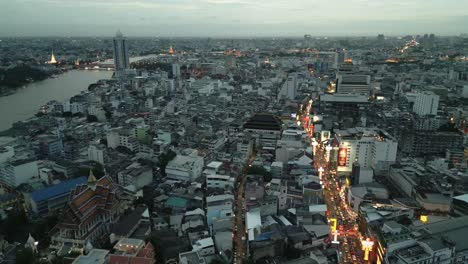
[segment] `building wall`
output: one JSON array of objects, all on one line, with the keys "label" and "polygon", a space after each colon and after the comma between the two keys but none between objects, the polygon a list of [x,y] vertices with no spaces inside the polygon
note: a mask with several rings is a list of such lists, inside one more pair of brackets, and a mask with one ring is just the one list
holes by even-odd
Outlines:
[{"label": "building wall", "polygon": [[439,96],[434,94],[424,93],[417,93],[415,102],[413,106],[413,111],[417,114],[422,116],[427,115],[437,115],[437,111],[439,103]]},{"label": "building wall", "polygon": [[0,148],[0,164],[6,162],[8,159],[13,157],[15,152],[14,153],[14,148],[10,146],[6,146],[8,147]]},{"label": "building wall", "polygon": [[262,201],[261,204],[260,209],[260,213],[262,217],[264,216],[273,215],[277,215],[278,211],[278,202],[276,199],[274,200],[271,199],[267,201]]},{"label": "building wall", "polygon": [[39,172],[38,171],[37,161],[34,161],[26,163],[15,166],[13,166],[13,172],[12,176],[14,177],[13,183],[14,181],[14,187],[16,187],[23,183],[26,183],[34,177],[38,177]]},{"label": "building wall", "polygon": [[116,131],[109,131],[106,136],[107,142],[107,146],[114,149],[119,146],[119,133]]},{"label": "building wall", "polygon": [[227,186],[234,187],[234,179],[232,178],[227,179],[215,178],[208,178],[209,176],[208,174],[207,178],[206,183],[207,181],[207,187],[216,188],[221,188],[225,189]]},{"label": "building wall", "polygon": [[393,184],[395,185],[408,196],[411,197],[414,189],[415,183],[409,178],[405,176],[398,170],[396,170],[390,169],[389,177]]},{"label": "building wall", "polygon": [[201,157],[193,157],[195,158],[193,162],[191,167],[178,166],[180,165],[171,161],[167,166],[165,171],[168,177],[172,179],[176,179],[186,181],[190,181],[196,179],[201,176],[203,170],[204,162],[203,158]]},{"label": "building wall", "polygon": [[99,163],[102,165],[104,165],[104,151],[93,145],[92,145],[88,147],[88,160],[91,160]]},{"label": "building wall", "polygon": [[214,220],[219,219],[223,219],[231,217],[233,215],[232,206],[232,202],[228,202],[225,204],[213,206],[208,206],[207,209],[207,224],[210,225],[212,224]]},{"label": "building wall", "polygon": [[351,172],[353,162],[357,160],[362,168],[373,168],[379,171],[388,170],[390,165],[396,161],[397,149],[398,143],[391,140],[381,141],[362,139],[364,140],[354,140],[342,139],[340,142],[339,148],[347,148],[347,159],[346,166],[339,166],[337,171],[344,172]]}]

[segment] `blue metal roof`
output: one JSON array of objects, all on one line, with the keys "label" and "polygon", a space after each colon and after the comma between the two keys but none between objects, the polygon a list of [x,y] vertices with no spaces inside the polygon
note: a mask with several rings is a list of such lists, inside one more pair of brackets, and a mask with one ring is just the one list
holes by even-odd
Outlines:
[{"label": "blue metal roof", "polygon": [[267,232],[260,234],[256,239],[255,237],[255,241],[261,241],[270,240],[272,235],[278,233],[275,231],[270,231],[272,232]]},{"label": "blue metal roof", "polygon": [[79,185],[83,184],[87,182],[87,178],[83,176],[82,177],[74,178],[46,188],[41,190],[36,191],[32,193],[31,194],[31,198],[36,202],[50,199],[50,198],[62,196],[67,194],[74,188],[78,185]]}]

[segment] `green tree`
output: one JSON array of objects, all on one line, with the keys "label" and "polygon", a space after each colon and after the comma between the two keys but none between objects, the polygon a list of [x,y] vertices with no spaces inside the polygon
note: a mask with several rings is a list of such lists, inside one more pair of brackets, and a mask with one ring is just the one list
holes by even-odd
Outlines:
[{"label": "green tree", "polygon": [[93,122],[97,122],[98,120],[98,118],[94,115],[87,115],[87,122],[91,123]]},{"label": "green tree", "polygon": [[16,253],[16,264],[29,264],[34,263],[38,261],[36,254],[29,248],[21,248],[23,249],[19,249]]},{"label": "green tree", "polygon": [[218,257],[213,258],[210,262],[210,264],[225,264],[227,263]]},{"label": "green tree", "polygon": [[272,177],[271,173],[268,171],[262,166],[259,166],[255,165],[247,168],[247,174],[255,175],[259,175],[263,176],[263,180],[266,182],[267,182],[271,181]]},{"label": "green tree", "polygon": [[62,113],[62,117],[68,118],[72,117],[73,114],[71,113],[73,112],[67,111]]},{"label": "green tree", "polygon": [[177,155],[174,151],[170,150],[167,151],[169,152],[163,153],[159,156],[159,166],[163,175],[165,175],[165,169],[168,163],[176,157]]},{"label": "green tree", "polygon": [[24,226],[28,226],[28,220],[23,210],[13,210],[8,213],[7,218],[0,223],[0,228],[1,232],[5,237],[6,241],[17,241],[24,238],[25,233]]},{"label": "green tree", "polygon": [[301,255],[301,250],[298,249],[293,246],[294,245],[288,244],[288,246],[286,248],[285,256],[289,259],[296,259],[300,257]]},{"label": "green tree", "polygon": [[105,116],[107,120],[111,120],[112,118],[112,112],[110,111],[105,111]]},{"label": "green tree", "polygon": [[164,262],[162,257],[161,250],[161,244],[160,237],[154,232],[152,232],[145,240],[146,243],[151,242],[155,250],[154,251],[155,256],[157,260],[157,263],[162,263]]}]

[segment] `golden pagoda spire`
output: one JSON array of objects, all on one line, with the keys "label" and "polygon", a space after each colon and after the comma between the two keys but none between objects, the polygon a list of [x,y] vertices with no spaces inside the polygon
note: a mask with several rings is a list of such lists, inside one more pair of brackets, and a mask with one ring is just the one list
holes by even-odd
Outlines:
[{"label": "golden pagoda spire", "polygon": [[170,54],[174,54],[175,52],[172,46],[170,46],[168,54],[169,53]]},{"label": "golden pagoda spire", "polygon": [[89,173],[88,180],[88,184],[95,184],[97,180],[94,174],[92,169],[91,168]]},{"label": "golden pagoda spire", "polygon": [[51,58],[49,62],[49,64],[56,64],[57,62],[53,52],[52,50]]}]

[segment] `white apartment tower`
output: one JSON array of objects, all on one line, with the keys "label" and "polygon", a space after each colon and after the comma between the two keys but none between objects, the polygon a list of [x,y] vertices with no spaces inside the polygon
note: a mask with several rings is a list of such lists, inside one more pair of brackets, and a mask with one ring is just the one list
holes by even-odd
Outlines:
[{"label": "white apartment tower", "polygon": [[371,128],[357,127],[344,130],[336,130],[335,139],[338,144],[339,149],[338,152],[342,152],[344,154],[343,158],[338,155],[338,171],[343,172],[351,172],[353,163],[356,161],[360,164],[361,168],[372,169],[378,173],[387,171],[392,164],[396,161],[398,143],[394,138],[385,131],[377,128]]},{"label": "white apartment tower", "polygon": [[434,94],[435,93],[424,92],[426,93],[418,93],[416,96],[415,102],[413,106],[413,112],[421,116],[432,115],[437,115],[437,113],[439,102],[439,96]]},{"label": "white apartment tower", "polygon": [[96,145],[90,145],[88,148],[88,160],[91,160],[99,163],[102,165],[104,165],[104,149]]},{"label": "white apartment tower", "polygon": [[297,80],[297,76],[294,74],[289,74],[286,81],[284,82],[282,87],[278,95],[278,99],[283,99],[281,98],[292,100],[294,100],[296,96],[297,88],[298,85]]}]

